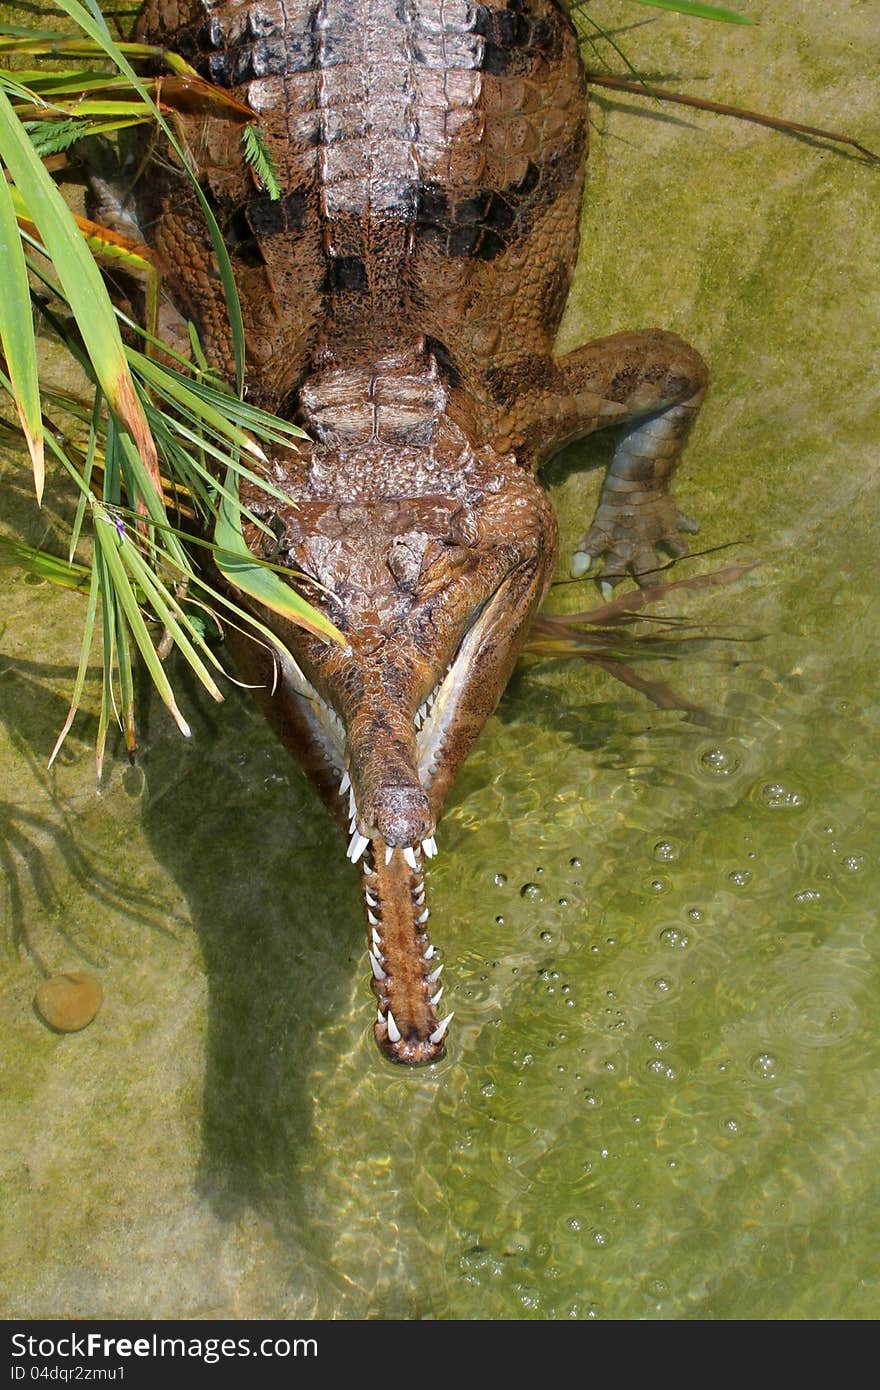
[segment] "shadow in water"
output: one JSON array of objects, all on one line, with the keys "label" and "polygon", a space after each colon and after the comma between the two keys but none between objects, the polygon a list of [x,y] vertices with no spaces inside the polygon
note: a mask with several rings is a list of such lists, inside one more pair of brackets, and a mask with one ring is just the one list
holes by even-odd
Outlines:
[{"label": "shadow in water", "polygon": [[[343,841],[309,786],[242,692],[231,691],[222,717],[184,696],[194,738],[184,745],[164,728],[145,754],[144,825],[156,859],[186,894],[192,923],[199,936],[209,991],[209,1006],[200,1187],[218,1214],[229,1219],[250,1205],[268,1215],[278,1233],[295,1230],[302,1241],[304,1214],[298,1177],[298,1152],[307,1144],[312,1123],[309,1087],[310,1059],[319,1035],[338,1014],[347,1015],[353,985],[364,986],[364,946],[357,879],[345,857]],[[371,1015],[366,989],[361,1024],[365,1032]],[[179,668],[176,677],[182,687],[187,683]]]},{"label": "shadow in water", "polygon": [[[96,912],[111,917],[116,914],[156,932],[165,930],[162,920],[152,908],[148,895],[128,885],[125,865],[118,866],[85,843],[77,798],[59,793],[54,775],[47,770],[47,754],[67,713],[67,700],[50,687],[53,682],[73,683],[75,667],[8,656],[5,652],[0,657],[0,720],[13,754],[26,768],[25,779],[31,793],[22,795],[24,785],[13,765],[8,782],[9,798],[0,801],[0,865],[6,890],[8,945],[25,950],[44,976],[52,973],[30,930],[36,904],[41,923],[50,922],[70,955],[95,968],[101,964],[83,931],[73,934],[64,926],[71,887],[93,900]],[[95,736],[96,721],[83,714],[58,760],[59,766],[82,762]],[[87,795],[93,800],[93,783]]]}]

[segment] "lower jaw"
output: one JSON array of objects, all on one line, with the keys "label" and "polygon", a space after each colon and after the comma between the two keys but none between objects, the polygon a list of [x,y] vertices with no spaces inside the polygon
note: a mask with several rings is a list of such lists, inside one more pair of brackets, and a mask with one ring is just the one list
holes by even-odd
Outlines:
[{"label": "lower jaw", "polygon": [[428,917],[421,850],[413,851],[414,868],[400,849],[389,850],[380,839],[371,840],[363,856],[363,888],[373,988],[378,1004],[374,1033],[379,1049],[388,1060],[405,1065],[423,1065],[437,1060],[444,1054],[446,1033],[452,1014],[440,1022],[437,1009],[443,989],[438,980],[442,969],[428,933]]}]

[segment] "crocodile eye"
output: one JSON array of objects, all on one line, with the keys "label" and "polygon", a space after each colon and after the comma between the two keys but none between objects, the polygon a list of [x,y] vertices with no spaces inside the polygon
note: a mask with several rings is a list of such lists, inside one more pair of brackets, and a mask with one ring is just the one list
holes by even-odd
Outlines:
[{"label": "crocodile eye", "polygon": [[399,585],[404,588],[414,588],[423,565],[423,556],[425,552],[424,537],[409,537],[397,537],[390,546],[387,553],[386,562],[389,570]]},{"label": "crocodile eye", "polygon": [[468,507],[462,507],[451,518],[449,531],[452,544],[468,548],[474,548],[478,546],[483,537],[483,529],[478,516],[474,510]]}]

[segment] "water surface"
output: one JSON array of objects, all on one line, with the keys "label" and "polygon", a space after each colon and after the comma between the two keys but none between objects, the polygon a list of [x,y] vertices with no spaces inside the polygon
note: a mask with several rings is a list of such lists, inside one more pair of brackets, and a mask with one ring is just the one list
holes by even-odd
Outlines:
[{"label": "water surface", "polygon": [[[622,327],[666,326],[687,335],[709,358],[714,383],[679,486],[707,547],[738,542],[732,556],[758,563],[738,584],[682,594],[663,611],[690,618],[707,640],[639,670],[678,689],[699,711],[660,710],[592,665],[568,661],[524,665],[461,778],[440,829],[429,889],[455,1023],[447,1060],[431,1070],[404,1074],[377,1056],[356,882],[333,828],[240,693],[212,707],[177,673],[194,738],[184,743],[145,688],[139,766],[130,770],[116,748],[100,796],[93,780],[94,696],[54,771],[44,769],[73,682],[80,603],[5,572],[0,676],[3,734],[3,1247],[12,1255],[2,1301],[8,1316],[614,1318],[870,1318],[878,1315],[878,1068],[878,604],[874,179],[864,165],[805,144],[687,114],[638,113],[630,101],[597,104],[584,250],[562,346]],[[872,36],[857,0],[837,5],[834,22],[785,0],[759,33],[650,23],[628,39],[647,71],[688,74],[690,88],[857,131],[865,140]],[[107,997],[96,1023],[75,1037],[49,1034],[30,1011],[41,967],[98,972]],[[575,540],[597,489],[579,468],[605,457],[591,442],[551,470],[566,540]],[[8,530],[51,542],[68,501],[57,480],[43,516],[35,516],[18,468],[7,472]],[[554,606],[592,607],[595,595],[586,585],[554,592]],[[682,575],[730,562],[728,554],[688,561]]]}]

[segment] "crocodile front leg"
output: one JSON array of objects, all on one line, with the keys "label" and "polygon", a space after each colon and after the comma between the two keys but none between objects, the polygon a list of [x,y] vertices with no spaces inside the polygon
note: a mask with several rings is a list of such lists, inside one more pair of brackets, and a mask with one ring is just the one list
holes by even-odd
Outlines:
[{"label": "crocodile front leg", "polygon": [[620,333],[588,344],[551,363],[540,377],[540,389],[529,399],[520,395],[514,408],[518,420],[506,422],[515,438],[519,421],[528,416],[526,452],[538,465],[563,445],[604,427],[622,426],[593,522],[577,543],[571,565],[572,574],[579,578],[601,559],[603,583],[616,584],[629,573],[641,583],[661,565],[660,549],[680,556],[687,551],[680,533],[696,530],[696,524],[680,513],[669,491],[671,479],[707,387],[707,369],[699,353],[677,335],[659,330]]}]

